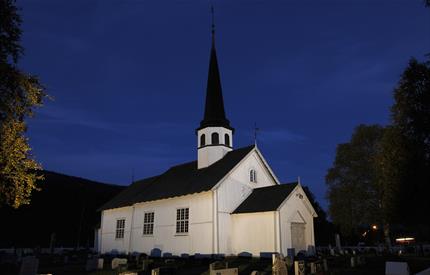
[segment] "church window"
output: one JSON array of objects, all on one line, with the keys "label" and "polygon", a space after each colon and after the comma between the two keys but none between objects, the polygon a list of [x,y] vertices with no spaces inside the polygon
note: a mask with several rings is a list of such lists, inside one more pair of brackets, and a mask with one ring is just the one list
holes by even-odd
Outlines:
[{"label": "church window", "polygon": [[205,146],[206,145],[205,134],[202,134],[200,138],[200,146]]},{"label": "church window", "polygon": [[257,181],[257,174],[255,170],[253,169],[251,169],[250,172],[250,182],[256,183]]},{"label": "church window", "polygon": [[124,237],[125,223],[125,219],[119,219],[117,220],[116,221],[116,231],[115,238],[118,239],[123,239]]},{"label": "church window", "polygon": [[176,233],[181,234],[188,233],[189,221],[189,208],[179,208],[181,209],[177,209],[176,229]]},{"label": "church window", "polygon": [[148,213],[144,213],[144,218],[143,231],[143,235],[153,235],[154,223],[154,212],[146,212]]},{"label": "church window", "polygon": [[226,146],[230,146],[230,138],[228,134],[225,134],[225,144]]},{"label": "church window", "polygon": [[211,140],[212,138],[212,145],[218,145],[219,143],[219,134],[217,133],[212,133]]}]

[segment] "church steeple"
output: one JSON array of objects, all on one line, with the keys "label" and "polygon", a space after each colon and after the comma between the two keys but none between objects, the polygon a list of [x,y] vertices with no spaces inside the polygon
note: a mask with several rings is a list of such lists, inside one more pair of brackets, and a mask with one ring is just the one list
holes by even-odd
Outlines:
[{"label": "church steeple", "polygon": [[[207,82],[206,97],[204,116],[203,120],[200,123],[200,127],[199,129],[210,126],[216,126],[229,128],[231,129],[229,120],[226,117],[222,92],[221,82],[217,57],[215,45],[215,26],[212,20],[212,42],[210,56],[208,76]],[[212,9],[212,18],[213,16],[213,7]]]},{"label": "church steeple", "polygon": [[234,129],[230,126],[230,122],[226,117],[222,92],[220,76],[215,45],[215,30],[213,8],[212,9],[212,39],[209,64],[209,69],[207,83],[204,116],[200,123],[200,127],[197,130],[198,164],[199,169],[207,167],[224,157],[233,147],[233,142],[232,138]]}]

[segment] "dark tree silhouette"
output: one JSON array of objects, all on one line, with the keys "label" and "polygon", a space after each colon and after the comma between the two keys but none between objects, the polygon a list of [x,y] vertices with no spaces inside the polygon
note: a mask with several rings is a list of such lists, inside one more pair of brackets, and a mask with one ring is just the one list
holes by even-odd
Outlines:
[{"label": "dark tree silhouette", "polygon": [[18,10],[13,0],[0,0],[0,205],[9,205],[17,208],[23,204],[29,203],[32,191],[37,189],[35,182],[42,177],[35,172],[41,167],[34,159],[31,153],[31,149],[28,143],[28,138],[24,135],[27,127],[25,119],[33,115],[34,108],[42,104],[42,99],[45,95],[42,87],[36,77],[27,74],[21,71],[17,66],[18,61],[22,54],[23,50],[20,44],[21,32],[21,19],[18,13]]}]

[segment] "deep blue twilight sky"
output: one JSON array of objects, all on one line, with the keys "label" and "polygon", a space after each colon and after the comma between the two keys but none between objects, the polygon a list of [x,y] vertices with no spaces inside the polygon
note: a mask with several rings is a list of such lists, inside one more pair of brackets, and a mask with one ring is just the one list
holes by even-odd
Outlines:
[{"label": "deep blue twilight sky", "polygon": [[[210,8],[207,0],[150,1],[146,0],[22,0],[17,3],[22,8],[25,56],[19,65],[27,71],[38,75],[52,97],[31,121],[28,134],[35,154],[45,169],[110,183],[130,184],[133,169],[137,179],[164,172],[169,166],[196,159],[196,138],[194,130],[202,119],[210,48]],[[253,143],[254,121],[261,128],[258,145],[280,180],[287,183],[300,176],[303,184],[308,185],[322,205],[326,208],[324,175],[334,159],[336,144],[348,141],[355,126],[361,123],[375,123],[386,124],[389,120],[389,108],[392,103],[392,91],[411,56],[424,61],[424,54],[430,51],[430,8],[424,8],[422,0],[274,1],[214,0],[217,33],[216,40],[227,116],[236,130],[234,140],[236,148]]]}]

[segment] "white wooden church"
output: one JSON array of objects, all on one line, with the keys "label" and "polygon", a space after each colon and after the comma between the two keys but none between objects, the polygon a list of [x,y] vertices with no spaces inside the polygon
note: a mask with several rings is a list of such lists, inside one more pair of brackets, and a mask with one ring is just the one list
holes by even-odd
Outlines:
[{"label": "white wooden church", "polygon": [[295,248],[296,253],[315,245],[313,220],[317,215],[299,182],[281,184],[256,145],[234,149],[234,131],[225,115],[221,84],[214,41],[214,31],[212,31],[212,40],[204,117],[196,131],[197,135],[197,160],[172,167],[162,174],[134,182],[122,192],[101,207],[101,225],[98,231],[98,249],[102,254],[116,251],[122,253],[142,252],[150,255],[154,250],[175,255],[188,254],[220,254],[229,255],[246,252],[258,257],[261,253],[281,252],[286,256],[288,248]]}]

